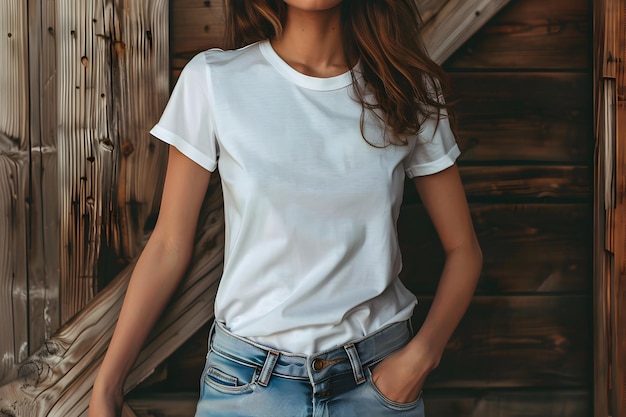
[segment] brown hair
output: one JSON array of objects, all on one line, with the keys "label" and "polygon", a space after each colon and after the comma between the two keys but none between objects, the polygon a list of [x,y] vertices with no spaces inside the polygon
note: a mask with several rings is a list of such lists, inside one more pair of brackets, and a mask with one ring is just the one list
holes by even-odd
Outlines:
[{"label": "brown hair", "polygon": [[[342,0],[342,25],[344,48],[347,63],[353,64],[359,61],[364,83],[353,83],[357,97],[364,110],[361,116],[361,128],[363,132],[365,109],[369,111],[390,129],[395,143],[406,144],[406,136],[419,133],[424,118],[449,117],[451,110],[440,97],[447,88],[447,78],[443,69],[429,58],[419,34],[421,19],[414,0]],[[226,19],[225,48],[235,49],[262,40],[281,36],[286,19],[286,6],[283,0],[226,0]],[[374,102],[370,102],[365,97],[373,93]]]}]

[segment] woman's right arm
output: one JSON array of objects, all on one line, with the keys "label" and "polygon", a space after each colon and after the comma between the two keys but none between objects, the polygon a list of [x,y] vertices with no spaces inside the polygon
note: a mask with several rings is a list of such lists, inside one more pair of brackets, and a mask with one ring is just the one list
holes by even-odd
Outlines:
[{"label": "woman's right arm", "polygon": [[211,173],[180,153],[175,147],[170,146],[167,170],[157,225],[139,258],[132,274],[117,324],[106,354],[95,381],[89,407],[89,417],[117,417],[120,413],[123,397],[123,385],[151,329],[161,314],[179,284],[191,258],[195,234],[201,205],[207,189]]}]

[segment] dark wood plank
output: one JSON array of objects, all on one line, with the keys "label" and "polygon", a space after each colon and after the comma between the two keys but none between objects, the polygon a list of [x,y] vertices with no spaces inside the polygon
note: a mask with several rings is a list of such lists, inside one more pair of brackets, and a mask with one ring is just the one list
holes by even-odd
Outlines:
[{"label": "dark wood plank", "polygon": [[455,94],[458,99],[455,106],[458,122],[458,140],[463,153],[460,160],[465,162],[480,161],[532,161],[589,165],[593,154],[591,76],[587,74],[571,73],[452,73],[451,77]]},{"label": "dark wood plank", "polygon": [[[426,388],[452,388],[471,387],[475,389],[483,388],[528,387],[540,388],[561,387],[579,387],[590,388],[593,374],[591,332],[592,320],[591,297],[586,295],[558,296],[476,296],[447,346],[439,366],[427,379]],[[431,299],[424,297],[416,308],[414,320],[417,328],[427,313]]]},{"label": "dark wood plank", "polygon": [[182,393],[153,393],[134,395],[127,400],[128,405],[131,407],[136,417],[190,417],[194,415],[199,393],[195,392],[184,392]]},{"label": "dark wood plank", "polygon": [[[592,217],[592,204],[472,204],[471,209],[475,227],[484,255],[483,271],[479,282],[478,293],[492,294],[538,292],[544,293],[557,292],[591,292],[592,259],[591,255]],[[434,294],[443,263],[443,253],[436,234],[423,208],[419,206],[406,206],[402,209],[398,225],[400,242],[403,255],[403,270],[401,276],[406,285],[417,294]]]},{"label": "dark wood plank", "polygon": [[[543,166],[521,166],[463,166],[459,168],[467,196],[469,200],[496,200],[500,202],[506,202],[547,200],[559,202],[558,199],[590,201],[592,196],[592,184],[593,176],[591,167],[581,166],[555,166],[551,165]],[[420,202],[412,180],[407,180],[405,185],[404,204],[411,204]]]},{"label": "dark wood plank", "polygon": [[218,0],[209,1],[201,0],[171,0],[171,11],[170,16],[171,36],[170,40],[171,44],[172,68],[180,69],[198,52],[214,47],[221,47],[224,30],[224,15],[223,2]]},{"label": "dark wood plank", "polygon": [[544,389],[540,390],[517,391],[503,390],[490,390],[475,392],[464,390],[425,390],[424,397],[426,415],[440,417],[584,417],[592,416],[591,407],[592,399],[589,390],[576,389],[566,390]]},{"label": "dark wood plank", "polygon": [[592,44],[591,21],[591,2],[586,0],[524,0],[513,1],[506,7],[453,55],[445,62],[445,67],[450,70],[467,69],[533,69],[571,69],[587,71],[591,70]]}]

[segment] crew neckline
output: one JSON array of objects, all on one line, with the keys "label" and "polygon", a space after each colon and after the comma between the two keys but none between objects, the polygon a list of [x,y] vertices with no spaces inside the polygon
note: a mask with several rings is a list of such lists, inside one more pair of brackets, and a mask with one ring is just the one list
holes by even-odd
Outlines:
[{"label": "crew neckline", "polygon": [[322,91],[327,91],[340,89],[348,86],[353,83],[352,75],[350,70],[336,76],[328,77],[316,77],[303,74],[291,66],[278,55],[272,46],[269,40],[264,40],[259,43],[259,47],[263,55],[276,70],[293,83],[308,89]]}]

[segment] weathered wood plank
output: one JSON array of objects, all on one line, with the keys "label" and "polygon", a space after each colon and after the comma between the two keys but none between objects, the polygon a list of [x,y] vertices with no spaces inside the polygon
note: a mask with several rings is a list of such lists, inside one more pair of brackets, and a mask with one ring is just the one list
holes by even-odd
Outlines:
[{"label": "weathered wood plank", "polygon": [[112,193],[117,201],[106,201],[116,207],[113,213],[105,213],[105,222],[111,245],[121,262],[127,264],[139,254],[143,246],[143,238],[147,219],[156,217],[167,158],[167,145],[149,135],[149,131],[163,111],[169,96],[168,66],[169,62],[168,0],[136,1],[129,3],[123,0],[115,0],[113,9],[115,13],[113,33],[116,37],[114,43],[124,47],[115,47],[112,63],[112,97],[113,119],[117,121],[110,133],[113,143],[121,147],[116,164],[117,174],[117,190]]},{"label": "weathered wood plank", "polygon": [[[45,415],[71,417],[84,415],[88,405],[90,391],[98,369],[110,340],[117,319],[133,265],[126,269],[69,322],[64,325],[40,350],[22,365],[14,370],[4,386],[0,387],[0,408],[3,412],[21,416],[41,416]],[[221,188],[218,181],[213,181],[202,208],[194,252],[189,270],[166,311],[153,330],[130,374],[124,389],[126,393],[148,376],[162,362],[184,342],[182,335],[191,335],[212,317],[213,303],[223,259],[223,234],[224,222],[221,201]]]},{"label": "weathered wood plank", "polygon": [[428,22],[421,31],[426,47],[432,59],[440,64],[447,59],[500,10],[509,3],[509,0],[448,0],[443,8],[434,16]]},{"label": "weathered wood plank", "polygon": [[[558,199],[591,201],[593,189],[592,185],[593,175],[591,167],[584,166],[554,165],[532,166],[466,166],[462,165],[459,169],[469,201],[496,200],[500,202],[536,202],[541,199],[558,202]],[[419,202],[419,198],[412,180],[408,180],[405,185],[404,204],[411,204]]]},{"label": "weathered wood plank", "polygon": [[[502,387],[564,388],[569,387],[591,388],[592,374],[592,347],[588,342],[591,329],[591,297],[586,295],[564,296],[476,296],[447,346],[439,366],[427,379],[426,388],[454,388],[471,387],[475,389]],[[426,315],[431,299],[424,297],[416,308],[414,321],[419,324]]]},{"label": "weathered wood plank", "polygon": [[149,128],[158,118],[166,102],[169,90],[166,70],[168,61],[167,0],[124,3],[116,0],[91,0],[76,7],[72,1],[57,4],[58,36],[60,53],[58,70],[65,75],[59,78],[59,166],[64,167],[59,173],[61,203],[60,207],[62,248],[60,271],[63,278],[62,297],[64,301],[62,317],[65,321],[78,311],[93,296],[98,284],[98,260],[103,243],[117,254],[123,265],[138,253],[146,221],[156,210],[167,147],[149,136]]},{"label": "weathered wood plank", "polygon": [[0,152],[0,237],[0,318],[0,346],[2,358],[0,365],[0,380],[15,364],[27,359],[29,349],[28,340],[28,289],[26,271],[27,236],[25,199],[28,187],[28,154],[24,152],[17,152],[10,154]]},{"label": "weathered wood plank", "polygon": [[465,162],[476,161],[539,161],[548,163],[589,165],[593,154],[592,125],[591,75],[582,73],[455,73],[451,74],[455,94],[458,98],[455,107],[458,118],[458,139],[463,153],[461,160]]},{"label": "weathered wood plank", "polygon": [[438,14],[446,4],[446,0],[416,0],[421,19],[423,24],[425,24]]},{"label": "weathered wood plank", "polygon": [[594,347],[596,353],[594,365],[596,383],[594,387],[594,416],[611,415],[623,415],[626,411],[626,334],[625,328],[626,314],[623,304],[626,299],[626,258],[624,253],[626,230],[626,183],[623,165],[626,161],[626,146],[624,142],[624,127],[622,123],[626,122],[626,113],[624,109],[624,96],[617,93],[625,90],[624,65],[623,61],[626,57],[626,3],[622,1],[609,1],[599,0],[594,9],[594,80],[594,108],[597,148],[595,170],[596,192],[594,198],[594,215],[595,227],[594,242],[595,268],[594,272],[595,320]]},{"label": "weathered wood plank", "polygon": [[[503,390],[489,390],[482,392],[428,390],[424,391],[424,402],[427,415],[443,417],[590,417],[590,396],[587,390],[574,389],[570,390],[545,390],[539,391],[515,392]],[[140,395],[130,398],[129,403],[138,417],[187,417],[193,415],[198,397],[198,392],[177,392]]]},{"label": "weathered wood plank", "polygon": [[26,204],[29,180],[29,159],[28,144],[29,140],[28,119],[29,104],[28,85],[28,13],[27,4],[20,0],[9,0],[0,3],[0,60],[3,66],[0,74],[0,156],[0,274],[0,335],[0,354],[3,358],[0,364],[0,379],[17,362],[24,360],[28,354],[28,289],[27,266],[27,233],[28,211]]},{"label": "weathered wood plank", "polygon": [[574,389],[568,390],[543,389],[539,390],[518,391],[502,390],[489,390],[481,392],[434,390],[426,390],[424,395],[426,414],[440,417],[587,417],[591,416],[591,406],[592,400],[589,390]]},{"label": "weathered wood plank", "polygon": [[28,31],[27,27],[28,11],[26,3],[18,0],[8,0],[0,3],[0,30],[2,34],[0,38],[0,57],[3,63],[3,69],[0,73],[0,86],[3,92],[0,96],[0,149],[26,150],[28,145],[28,111],[29,107],[28,86]]},{"label": "weathered wood plank", "polygon": [[77,3],[69,0],[62,0],[57,3],[56,17],[57,25],[56,35],[58,56],[58,73],[64,75],[57,78],[58,104],[58,149],[59,167],[60,225],[61,250],[60,269],[61,280],[60,297],[63,303],[61,307],[61,319],[63,323],[76,314],[94,296],[97,284],[95,267],[101,241],[101,220],[104,208],[101,194],[109,192],[111,179],[104,176],[104,166],[112,167],[115,162],[115,150],[117,145],[112,142],[107,121],[107,85],[110,72],[108,61],[110,53],[109,33],[99,28],[110,7],[105,0],[94,0]]},{"label": "weathered wood plank", "polygon": [[470,69],[508,69],[539,70],[572,69],[590,72],[592,52],[590,12],[591,2],[587,0],[526,0],[513,1],[498,14],[446,61],[445,66],[447,70]]},{"label": "weathered wood plank", "polygon": [[[477,235],[484,254],[483,270],[477,289],[478,293],[497,294],[514,293],[591,292],[591,263],[592,209],[590,204],[471,204],[471,210]],[[435,231],[423,208],[419,206],[404,206],[398,222],[399,236],[403,258],[403,270],[401,276],[408,287],[417,294],[434,294],[443,263],[444,256]]]},{"label": "weathered wood plank", "polygon": [[59,260],[59,206],[56,142],[56,109],[57,105],[56,88],[56,61],[54,29],[56,25],[54,3],[50,1],[34,1],[28,3],[29,10],[30,122],[30,193],[28,197],[29,206],[28,291],[29,321],[29,353],[31,354],[44,343],[60,325],[59,295],[60,279],[58,270]]}]

